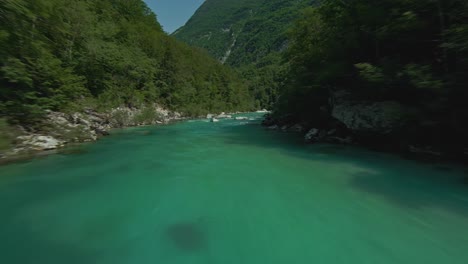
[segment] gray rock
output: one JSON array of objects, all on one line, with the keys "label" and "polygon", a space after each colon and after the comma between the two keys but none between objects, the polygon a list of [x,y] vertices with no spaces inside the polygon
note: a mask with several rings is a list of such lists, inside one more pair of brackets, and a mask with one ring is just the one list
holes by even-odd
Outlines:
[{"label": "gray rock", "polygon": [[15,147],[5,152],[1,158],[7,158],[35,151],[53,150],[62,147],[67,143],[74,142],[87,142],[97,140],[99,136],[104,136],[108,135],[111,128],[154,124],[182,118],[182,114],[177,112],[170,111],[156,104],[150,106],[155,113],[154,118],[146,118],[154,120],[142,120],[141,116],[143,110],[147,111],[148,109],[143,109],[124,107],[119,107],[111,110],[105,113],[99,113],[91,109],[84,109],[83,113],[74,113],[70,115],[60,112],[46,111],[46,115],[42,122],[44,129],[34,134],[25,129],[21,129],[23,136],[17,137]]},{"label": "gray rock", "polygon": [[219,120],[215,118],[211,118],[210,122],[219,122]]},{"label": "gray rock", "polygon": [[277,125],[274,125],[267,127],[267,129],[272,130],[278,130],[279,128],[279,126]]},{"label": "gray rock", "polygon": [[353,141],[352,137],[348,136],[343,138],[344,137],[331,136],[333,137],[327,137],[325,141],[330,143],[343,144],[352,144],[353,142]]},{"label": "gray rock", "polygon": [[71,115],[71,118],[74,124],[78,124],[83,125],[87,127],[89,127],[91,126],[91,122],[84,118],[84,116],[80,113],[75,113]]},{"label": "gray rock", "polygon": [[320,130],[316,128],[312,128],[305,136],[304,138],[306,142],[310,143],[317,142],[319,137],[320,131]]},{"label": "gray rock", "polygon": [[107,136],[111,134],[107,131],[107,130],[100,127],[94,127],[93,129],[99,137],[100,136]]},{"label": "gray rock", "polygon": [[327,132],[327,136],[331,136],[335,134],[336,134],[337,130],[338,129],[332,129]]},{"label": "gray rock", "polygon": [[388,134],[403,126],[406,121],[406,111],[402,105],[396,102],[389,101],[372,103],[358,102],[354,102],[343,102],[340,104],[334,105],[332,112],[332,116],[344,124],[349,129],[355,132],[365,132],[381,134]]},{"label": "gray rock", "polygon": [[436,156],[441,156],[442,154],[443,153],[433,150],[431,147],[427,146],[423,147],[419,147],[411,145],[408,148],[408,150],[412,153],[429,155]]},{"label": "gray rock", "polygon": [[304,131],[304,127],[302,125],[298,124],[297,124],[293,126],[288,129],[288,131],[292,132],[296,132],[299,133]]}]

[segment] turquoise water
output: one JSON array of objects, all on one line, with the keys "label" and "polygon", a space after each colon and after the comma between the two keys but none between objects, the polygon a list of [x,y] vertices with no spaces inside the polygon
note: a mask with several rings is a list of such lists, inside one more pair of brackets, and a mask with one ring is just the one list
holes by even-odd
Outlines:
[{"label": "turquoise water", "polygon": [[219,123],[190,121],[162,127],[148,127],[123,130],[94,144],[82,146],[72,151],[0,168],[0,263],[68,263],[123,263],[258,264],[347,263],[366,264],[387,263],[468,264],[468,176],[464,168],[443,164],[421,163],[386,154],[371,152],[357,148],[328,145],[304,145],[298,136],[263,130],[256,121],[225,120]]}]

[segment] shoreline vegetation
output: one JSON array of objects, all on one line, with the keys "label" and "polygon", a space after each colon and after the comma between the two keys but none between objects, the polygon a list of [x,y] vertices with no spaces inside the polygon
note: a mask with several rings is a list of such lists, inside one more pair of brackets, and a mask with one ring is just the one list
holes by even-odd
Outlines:
[{"label": "shoreline vegetation", "polygon": [[63,1],[59,0],[30,1],[24,0],[5,0],[0,2],[0,137],[0,152],[21,153],[31,149],[47,149],[77,142],[93,141],[106,134],[110,128],[163,123],[167,120],[204,116],[211,113],[246,111],[263,108],[273,110],[263,123],[268,129],[301,132],[308,143],[360,144],[375,149],[466,160],[468,156],[468,95],[466,91],[468,66],[468,3],[461,0],[427,2],[419,0],[389,0],[379,1],[359,0],[348,2],[328,0],[206,1],[184,27],[171,36],[164,33],[155,15],[142,0]]},{"label": "shoreline vegetation", "polygon": [[[194,119],[205,119],[215,122],[224,119],[244,120],[249,118],[241,117],[233,117],[237,114],[248,113],[246,112],[223,112],[216,114],[207,114],[206,116],[188,117],[178,112],[168,110],[158,105],[154,105],[143,108],[135,108],[121,107],[113,109],[105,113],[100,113],[90,109],[80,112],[70,114],[59,112],[47,111],[47,114],[37,127],[41,127],[37,130],[26,129],[20,126],[12,127],[7,127],[6,123],[0,123],[0,129],[2,137],[0,143],[0,165],[23,160],[27,160],[36,157],[64,151],[70,146],[76,146],[85,143],[91,143],[96,141],[103,137],[110,135],[112,130],[125,128],[146,126],[165,125],[185,120]],[[268,113],[268,110],[258,110],[257,113]]]},{"label": "shoreline vegetation", "polygon": [[[308,0],[236,1],[214,0],[205,2],[185,26],[173,35],[189,44],[205,48],[214,56],[218,57],[230,51],[231,57],[225,62],[240,72],[257,91],[255,100],[262,102],[272,97],[272,116],[266,123],[273,129],[296,130],[305,129],[309,142],[358,143],[378,150],[407,152],[466,159],[468,152],[468,103],[468,77],[468,2],[461,0],[442,1],[398,0],[372,1],[368,0],[342,1],[327,0],[319,1]],[[226,32],[220,30],[220,25],[224,25]]]},{"label": "shoreline vegetation", "polygon": [[162,29],[155,15],[142,0],[63,1],[59,0],[30,1],[25,0],[0,0],[0,153],[13,148],[13,153],[21,153],[29,149],[48,149],[75,142],[92,141],[106,133],[109,128],[130,126],[142,124],[154,124],[183,115],[188,118],[223,111],[246,111],[255,109],[248,88],[235,72],[212,58],[202,50],[191,47],[167,35]]},{"label": "shoreline vegetation", "polygon": [[175,121],[187,119],[179,113],[167,110],[155,104],[141,108],[118,107],[106,112],[100,112],[90,109],[86,109],[82,112],[68,113],[51,111],[47,111],[43,119],[39,122],[35,123],[34,127],[25,127],[18,125],[13,127],[4,122],[0,126],[3,135],[8,135],[2,137],[0,152],[0,163],[4,163],[29,158],[45,152],[61,149],[70,145],[96,141],[101,137],[109,135],[111,130],[121,128],[150,125],[167,124]]}]

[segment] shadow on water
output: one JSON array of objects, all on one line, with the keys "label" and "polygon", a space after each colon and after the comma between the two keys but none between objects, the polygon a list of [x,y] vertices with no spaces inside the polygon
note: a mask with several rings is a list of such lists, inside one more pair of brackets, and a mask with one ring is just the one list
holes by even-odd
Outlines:
[{"label": "shadow on water", "polygon": [[[2,234],[2,242],[0,242],[0,246],[3,248],[16,249],[14,250],[7,250],[1,251],[1,258],[8,261],[3,263],[67,263],[71,264],[94,263],[99,254],[99,252],[69,244],[63,241],[58,241],[46,240],[42,237],[38,237],[34,232],[29,232],[23,228],[25,226],[16,225],[18,229],[12,228],[9,226],[8,230],[0,230]],[[8,243],[8,247],[1,246],[4,243]],[[16,235],[18,234],[23,234],[20,236]]]},{"label": "shadow on water", "polygon": [[[268,131],[256,124],[249,124],[242,126],[229,126],[224,128],[226,134],[225,139],[226,144],[250,145],[258,147],[274,149],[285,155],[291,155],[297,158],[306,159],[328,163],[332,166],[343,163],[363,168],[372,172],[365,172],[353,173],[349,182],[350,187],[369,194],[382,197],[387,201],[399,207],[410,209],[438,208],[450,211],[468,217],[468,176],[466,172],[460,172],[460,168],[444,163],[427,163],[403,159],[396,155],[371,151],[356,147],[324,144],[310,146],[304,143],[302,137],[291,133],[281,133],[277,131]],[[343,177],[351,176],[344,173]]]},{"label": "shadow on water", "polygon": [[165,235],[179,250],[188,252],[199,251],[206,247],[206,235],[197,223],[191,222],[185,223],[177,223],[169,226],[166,230]]},{"label": "shadow on water", "polygon": [[382,197],[389,202],[399,207],[410,209],[422,210],[426,208],[437,208],[453,212],[468,218],[468,200],[467,193],[468,189],[459,182],[464,179],[462,176],[448,175],[445,176],[438,174],[432,176],[430,175],[395,173],[387,174],[381,173],[377,174],[371,173],[358,173],[353,175],[349,183],[351,187],[370,194]]},{"label": "shadow on water", "polygon": [[[8,185],[1,190],[0,195],[0,199],[2,202],[0,205],[0,211],[5,212],[10,212],[10,214],[2,217],[3,220],[7,219],[11,216],[13,216],[24,208],[30,206],[32,200],[36,204],[47,201],[52,200],[71,195],[75,193],[80,192],[87,188],[96,184],[100,178],[100,175],[92,175],[78,178],[74,177],[65,177],[61,179],[58,178],[52,182],[42,177],[38,177],[37,179],[29,179],[25,182],[21,184],[16,184]],[[37,190],[41,190],[41,195],[37,195]]]}]

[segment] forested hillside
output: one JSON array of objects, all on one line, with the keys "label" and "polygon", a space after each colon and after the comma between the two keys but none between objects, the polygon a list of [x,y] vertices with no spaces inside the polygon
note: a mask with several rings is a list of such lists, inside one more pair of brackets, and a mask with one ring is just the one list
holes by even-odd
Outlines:
[{"label": "forested hillside", "polygon": [[[347,107],[348,113],[339,114],[333,106],[333,94],[338,91],[350,94],[349,100],[362,102],[354,105],[354,110],[371,109],[357,106],[373,104],[374,114],[366,117],[372,117],[387,110],[383,107],[379,108],[377,102],[385,102],[394,106],[390,118],[395,118],[396,124],[400,126],[396,133],[389,134],[384,138],[388,141],[395,140],[400,143],[408,142],[437,145],[442,148],[452,148],[460,150],[467,146],[468,96],[468,2],[460,0],[440,1],[402,0],[372,1],[368,0],[342,1],[324,0],[319,7],[306,9],[291,31],[289,47],[285,57],[291,66],[288,75],[288,81],[282,89],[280,99],[276,106],[278,114],[292,116],[298,120],[308,120],[318,126],[327,126],[320,122],[320,116],[332,115],[339,118],[353,113],[353,107]],[[351,117],[362,117],[363,111]]]},{"label": "forested hillside", "polygon": [[237,75],[203,52],[175,40],[164,33],[153,12],[140,0],[73,0],[67,1],[57,0],[30,1],[26,0],[1,0],[0,8],[0,114],[11,123],[32,123],[41,118],[45,110],[77,110],[87,107],[103,109],[120,106],[139,106],[151,103],[158,103],[183,112],[189,115],[196,115],[212,111],[246,110],[252,107],[251,100],[246,86]]},{"label": "forested hillside", "polygon": [[319,1],[284,0],[266,1],[232,1],[212,0],[205,2],[190,21],[174,35],[178,38],[193,45],[207,49],[213,56],[237,69],[248,81],[250,91],[255,98],[257,106],[270,107],[275,110],[275,116],[291,122],[304,122],[311,126],[335,131],[337,121],[356,134],[366,132],[360,137],[368,139],[380,133],[385,135],[376,139],[403,145],[414,144],[438,145],[443,148],[463,150],[468,144],[466,139],[468,115],[467,100],[468,74],[468,5],[466,1],[456,0],[398,0],[372,1],[368,0],[346,1],[327,0]]},{"label": "forested hillside", "polygon": [[248,80],[251,92],[255,98],[257,107],[270,107],[277,99],[277,91],[284,78],[285,65],[281,61],[281,52],[285,50],[288,45],[287,32],[293,22],[299,15],[302,8],[312,5],[316,1],[310,0],[253,0],[247,1],[211,0],[205,2],[184,27],[174,33],[175,37],[192,45],[206,49],[210,54],[222,62],[236,68],[240,74]]}]

